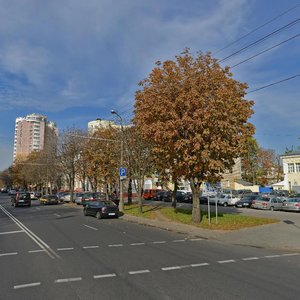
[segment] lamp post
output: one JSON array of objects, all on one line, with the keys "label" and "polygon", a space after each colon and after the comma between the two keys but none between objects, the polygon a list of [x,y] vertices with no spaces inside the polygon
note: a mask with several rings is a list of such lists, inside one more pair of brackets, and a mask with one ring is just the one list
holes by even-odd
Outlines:
[{"label": "lamp post", "polygon": [[[111,110],[111,113],[116,115],[120,120],[121,124],[121,131],[122,135],[121,140],[121,145],[120,166],[120,170],[123,166],[123,119],[115,110]],[[121,176],[121,174],[119,174],[120,176],[120,188],[119,186],[120,192],[120,197],[119,208],[121,212],[124,212],[124,206],[123,189],[123,184]]]}]

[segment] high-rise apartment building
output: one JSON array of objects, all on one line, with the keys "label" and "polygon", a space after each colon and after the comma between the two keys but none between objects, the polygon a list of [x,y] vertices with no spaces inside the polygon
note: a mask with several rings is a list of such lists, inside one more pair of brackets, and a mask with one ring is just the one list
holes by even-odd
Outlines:
[{"label": "high-rise apartment building", "polygon": [[16,157],[25,157],[29,154],[34,151],[39,151],[44,149],[49,146],[50,147],[57,141],[58,131],[55,123],[47,121],[47,117],[45,116],[33,113],[24,117],[20,117],[16,118],[15,127],[14,149],[13,158],[15,162]]}]

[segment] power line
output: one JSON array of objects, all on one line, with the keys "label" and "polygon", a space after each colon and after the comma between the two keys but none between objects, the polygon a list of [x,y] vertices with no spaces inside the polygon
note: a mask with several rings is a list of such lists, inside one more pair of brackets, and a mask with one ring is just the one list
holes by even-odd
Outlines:
[{"label": "power line", "polygon": [[230,58],[245,51],[247,49],[260,43],[264,41],[270,37],[286,29],[295,25],[300,22],[300,18],[298,18],[293,21],[287,24],[272,32],[257,40],[251,43],[237,51],[220,60],[219,59],[219,63],[229,59]]},{"label": "power line", "polygon": [[277,47],[295,38],[300,36],[300,34],[298,34],[294,36],[279,43],[258,53],[238,63],[232,66],[231,65],[231,69],[236,67],[256,57]]},{"label": "power line", "polygon": [[281,80],[267,85],[261,87],[253,90],[251,90],[248,92],[246,93],[248,94],[264,89],[271,86],[276,85],[283,82],[288,81],[297,77],[300,77],[300,74],[299,74],[292,76]]},{"label": "power line", "polygon": [[253,33],[267,25],[276,20],[282,16],[295,9],[300,6],[300,3],[292,7],[280,14],[263,24],[255,28],[246,34],[242,36],[236,40],[228,44],[222,48],[213,53],[213,55],[214,55],[226,49],[232,45],[243,39]]}]

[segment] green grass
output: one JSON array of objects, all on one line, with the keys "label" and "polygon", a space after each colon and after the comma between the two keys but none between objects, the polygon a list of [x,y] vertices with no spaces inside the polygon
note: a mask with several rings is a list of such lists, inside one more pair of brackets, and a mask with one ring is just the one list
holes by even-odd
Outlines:
[{"label": "green grass", "polygon": [[243,228],[275,223],[279,220],[266,218],[247,216],[239,214],[234,214],[218,213],[217,224],[216,223],[216,218],[215,213],[211,212],[211,221],[209,225],[208,215],[207,211],[201,211],[202,215],[202,219],[201,223],[194,223],[192,220],[192,211],[190,210],[178,209],[174,210],[174,208],[153,206],[147,205],[143,205],[143,213],[139,213],[138,205],[134,204],[132,205],[125,205],[124,213],[139,217],[147,218],[148,219],[163,218],[170,221],[175,222],[191,225],[206,229],[217,230],[237,230]]}]

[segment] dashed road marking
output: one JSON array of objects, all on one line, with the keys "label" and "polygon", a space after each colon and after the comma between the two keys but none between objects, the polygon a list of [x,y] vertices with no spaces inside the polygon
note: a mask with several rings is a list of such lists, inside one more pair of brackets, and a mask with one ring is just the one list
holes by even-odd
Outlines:
[{"label": "dashed road marking", "polygon": [[15,289],[19,289],[24,288],[38,286],[42,284],[39,282],[35,282],[33,283],[23,284],[19,285],[15,285],[14,288]]},{"label": "dashed road marking", "polygon": [[256,257],[249,257],[247,258],[242,258],[242,260],[246,261],[257,260],[260,258]]},{"label": "dashed road marking", "polygon": [[54,216],[59,217],[61,217],[61,215],[55,213]]},{"label": "dashed road marking", "polygon": [[190,241],[202,241],[204,239],[200,238],[194,238],[192,239],[188,240]]},{"label": "dashed road marking", "polygon": [[23,230],[17,230],[19,231],[14,231],[4,232],[0,232],[0,235],[13,234],[18,233],[22,233],[25,231]]},{"label": "dashed road marking", "polygon": [[16,255],[19,253],[17,252],[11,252],[9,253],[1,253],[0,256],[7,256]]},{"label": "dashed road marking", "polygon": [[94,275],[93,278],[96,279],[107,278],[114,277],[118,276],[114,273],[110,273],[112,274],[106,274],[98,275]]},{"label": "dashed road marking", "polygon": [[289,256],[296,256],[300,254],[298,253],[288,253],[280,255],[286,257]]},{"label": "dashed road marking", "polygon": [[45,252],[45,250],[44,249],[40,249],[38,250],[29,250],[28,253],[34,253]]},{"label": "dashed road marking", "polygon": [[37,207],[36,206],[36,210],[41,210],[41,208]]},{"label": "dashed road marking", "polygon": [[74,248],[72,247],[68,247],[70,248],[57,248],[57,251],[67,251],[74,250]]},{"label": "dashed road marking", "polygon": [[127,272],[131,275],[140,274],[146,273],[150,273],[150,270],[146,269],[144,270],[131,271]]},{"label": "dashed road marking", "polygon": [[231,259],[229,260],[224,260],[218,261],[219,264],[232,263],[237,262],[235,260]]},{"label": "dashed road marking", "polygon": [[191,267],[198,267],[207,266],[210,264],[208,263],[199,263],[197,264],[191,264]]},{"label": "dashed road marking", "polygon": [[100,247],[96,245],[94,246],[83,246],[83,249],[93,249],[98,248]]},{"label": "dashed road marking", "polygon": [[176,243],[177,242],[183,242],[187,241],[183,239],[181,240],[175,240],[171,241]]},{"label": "dashed road marking", "polygon": [[146,243],[132,243],[129,245],[134,246],[146,245],[144,244]]},{"label": "dashed road marking", "polygon": [[108,247],[121,247],[124,245],[122,244],[110,244],[112,245],[108,245]]},{"label": "dashed road marking", "polygon": [[267,258],[276,258],[281,256],[279,255],[267,255],[263,257]]},{"label": "dashed road marking", "polygon": [[155,244],[163,244],[167,242],[165,241],[155,241],[151,243]]},{"label": "dashed road marking", "polygon": [[65,283],[70,282],[81,281],[82,279],[82,277],[75,277],[73,278],[57,279],[53,282],[58,283]]},{"label": "dashed road marking", "polygon": [[98,229],[94,227],[84,224],[82,225],[93,230],[96,230],[97,232]]}]

